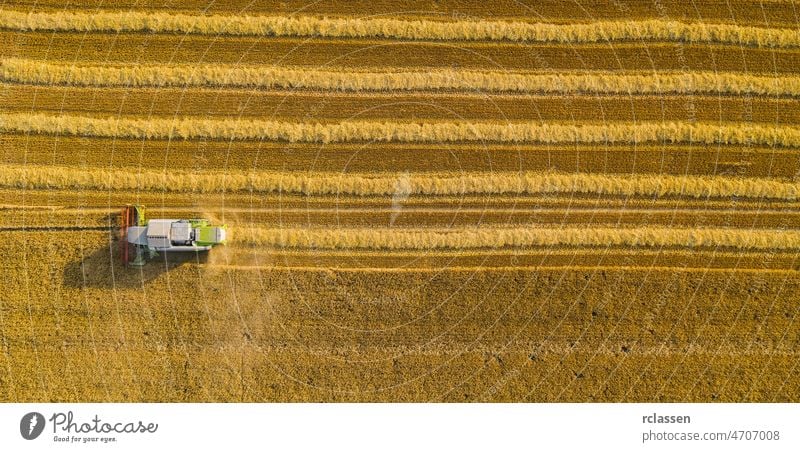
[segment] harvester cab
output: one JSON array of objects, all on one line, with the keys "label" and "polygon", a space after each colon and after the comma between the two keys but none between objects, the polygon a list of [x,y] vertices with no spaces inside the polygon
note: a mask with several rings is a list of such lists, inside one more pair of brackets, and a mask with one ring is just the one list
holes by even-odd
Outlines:
[{"label": "harvester cab", "polygon": [[227,227],[223,225],[217,226],[211,225],[208,219],[146,219],[144,206],[136,205],[128,205],[123,208],[121,219],[121,256],[126,265],[141,266],[161,252],[206,252],[216,245],[225,244]]}]

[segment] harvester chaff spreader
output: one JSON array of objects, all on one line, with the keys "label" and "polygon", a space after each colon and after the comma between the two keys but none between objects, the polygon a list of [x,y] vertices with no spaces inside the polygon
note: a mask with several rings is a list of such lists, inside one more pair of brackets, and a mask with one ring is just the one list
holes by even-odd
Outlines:
[{"label": "harvester chaff spreader", "polygon": [[141,266],[145,264],[147,260],[156,257],[159,252],[206,252],[216,245],[225,244],[227,225],[212,225],[208,219],[146,219],[144,206],[136,205],[128,205],[123,208],[121,216],[121,226],[120,230],[121,256],[126,265]]}]

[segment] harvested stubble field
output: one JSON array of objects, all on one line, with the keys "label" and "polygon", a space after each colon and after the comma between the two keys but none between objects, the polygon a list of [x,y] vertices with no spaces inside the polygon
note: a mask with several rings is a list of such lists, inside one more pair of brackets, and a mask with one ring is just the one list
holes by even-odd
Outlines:
[{"label": "harvested stubble field", "polygon": [[[558,1],[396,1],[258,2],[255,1],[6,1],[0,11],[0,330],[0,401],[800,401],[800,25],[789,0],[680,2],[600,1],[577,5]],[[120,206],[142,202],[154,218],[206,217],[230,226],[231,241],[207,255],[157,260],[138,270],[121,265],[116,230]]]}]

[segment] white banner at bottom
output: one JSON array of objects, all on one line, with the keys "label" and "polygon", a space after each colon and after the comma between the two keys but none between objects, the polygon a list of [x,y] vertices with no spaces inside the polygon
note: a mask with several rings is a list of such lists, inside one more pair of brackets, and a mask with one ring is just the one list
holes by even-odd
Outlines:
[{"label": "white banner at bottom", "polygon": [[334,450],[358,451],[459,450],[539,450],[599,447],[617,450],[758,450],[769,451],[800,450],[800,404],[45,404],[29,404],[0,404],[0,445],[2,450],[29,451],[49,450],[76,451],[92,450],[117,451],[213,449],[246,450]]}]

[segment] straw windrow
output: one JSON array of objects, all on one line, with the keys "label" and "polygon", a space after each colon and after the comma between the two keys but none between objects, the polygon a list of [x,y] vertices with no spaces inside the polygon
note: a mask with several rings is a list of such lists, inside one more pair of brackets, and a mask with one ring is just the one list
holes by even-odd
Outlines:
[{"label": "straw windrow", "polygon": [[740,178],[720,176],[627,175],[548,172],[443,173],[401,174],[284,173],[273,172],[227,173],[188,172],[176,170],[167,172],[112,170],[97,168],[81,169],[66,167],[1,165],[0,170],[0,186],[14,188],[144,191],[167,192],[213,193],[242,191],[260,193],[282,192],[315,195],[345,194],[361,196],[381,196],[397,194],[400,186],[403,195],[526,194],[557,193],[575,193],[632,196],[682,196],[696,198],[744,197],[795,200],[800,196],[800,183],[760,178]]},{"label": "straw windrow", "polygon": [[800,35],[796,30],[745,26],[731,24],[689,23],[670,20],[602,21],[568,24],[534,23],[514,21],[443,21],[384,18],[330,18],[306,16],[243,16],[174,14],[158,12],[68,12],[64,11],[27,13],[22,11],[4,10],[0,12],[0,28],[16,30],[43,30],[89,32],[144,32],[216,35],[281,36],[314,36],[334,38],[384,38],[418,40],[476,40],[532,42],[585,43],[613,41],[650,41],[714,42],[737,45],[749,45],[765,47],[797,47],[800,43]]},{"label": "straw windrow", "polygon": [[295,142],[319,142],[323,143],[365,141],[390,142],[438,142],[481,141],[515,143],[576,143],[633,143],[652,142],[726,144],[752,144],[789,147],[800,146],[800,127],[745,123],[643,122],[636,123],[620,122],[571,124],[567,123],[462,121],[442,121],[419,123],[380,121],[346,121],[324,124],[320,123],[241,119],[157,118],[140,119],[130,118],[101,118],[80,116],[21,113],[0,113],[0,131],[98,137],[149,139],[190,139],[265,140]]},{"label": "straw windrow", "polygon": [[747,74],[715,72],[658,73],[524,73],[503,71],[438,69],[406,71],[390,70],[354,70],[347,68],[327,68],[323,69],[215,64],[193,65],[137,65],[109,66],[82,64],[78,65],[25,59],[10,58],[0,60],[0,78],[8,82],[49,85],[149,87],[203,87],[307,89],[357,91],[437,90],[483,91],[488,92],[603,93],[659,94],[720,93],[736,95],[751,94],[778,96],[800,96],[800,76],[763,76]]}]

